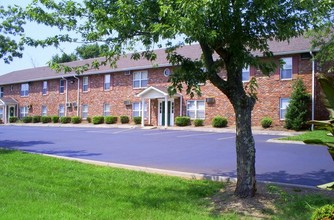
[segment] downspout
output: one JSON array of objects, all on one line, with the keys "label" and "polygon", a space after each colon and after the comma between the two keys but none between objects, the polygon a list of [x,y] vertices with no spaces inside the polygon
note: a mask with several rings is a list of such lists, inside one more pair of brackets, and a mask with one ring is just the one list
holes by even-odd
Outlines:
[{"label": "downspout", "polygon": [[80,110],[79,112],[80,104],[80,79],[78,77],[74,76],[74,78],[78,80],[77,96],[77,115],[79,118],[79,114]]},{"label": "downspout", "polygon": [[[310,53],[311,57],[312,55],[312,99],[311,97],[312,101],[312,105],[311,116],[311,120],[314,120],[315,106],[315,63],[314,56],[311,50]],[[311,125],[311,129],[313,132],[314,128],[314,124]]]},{"label": "downspout", "polygon": [[62,77],[62,79],[66,80],[66,88],[64,89],[66,89],[65,104],[64,109],[65,107],[65,118],[67,115],[67,111],[68,107],[67,109],[68,95],[68,91],[67,93],[68,87],[68,80],[66,78]]}]

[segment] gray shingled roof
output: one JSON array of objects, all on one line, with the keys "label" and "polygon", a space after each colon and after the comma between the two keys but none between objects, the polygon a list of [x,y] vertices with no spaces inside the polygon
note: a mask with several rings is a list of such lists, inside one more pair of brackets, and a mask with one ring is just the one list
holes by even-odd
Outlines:
[{"label": "gray shingled roof", "polygon": [[[98,70],[94,69],[85,72],[85,75],[104,73],[109,73],[123,71],[146,69],[151,68],[154,66],[164,67],[165,66],[171,66],[168,62],[166,58],[165,49],[159,49],[155,51],[157,55],[157,59],[152,62],[145,59],[135,60],[131,59],[130,56],[120,58],[120,59],[117,63],[117,67],[112,69],[111,69],[109,65],[101,66]],[[39,67],[35,68],[27,69],[11,72],[7,74],[0,76],[0,85],[19,83],[52,79],[56,78],[60,78],[64,76],[71,76],[75,74],[67,74],[57,73],[48,67]],[[309,52],[311,47],[310,40],[303,37],[292,38],[289,42],[277,42],[273,41],[269,42],[270,48],[274,55],[294,54],[299,53]],[[196,44],[189,46],[185,46],[179,49],[178,52],[189,58],[194,59],[199,58],[201,54],[200,48],[198,44]],[[93,59],[84,60],[76,61],[67,64],[71,66],[77,66],[91,63]],[[101,61],[104,59],[100,57]],[[257,55],[261,54],[255,53]]]}]

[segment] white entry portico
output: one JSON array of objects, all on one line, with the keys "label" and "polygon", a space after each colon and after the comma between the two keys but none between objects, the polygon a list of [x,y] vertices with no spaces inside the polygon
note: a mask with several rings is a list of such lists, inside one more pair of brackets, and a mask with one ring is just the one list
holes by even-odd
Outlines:
[{"label": "white entry portico", "polygon": [[6,98],[2,97],[1,99],[0,97],[0,118],[5,124],[9,123],[10,116],[11,117],[17,117],[18,115],[18,103],[15,99],[11,98]]}]

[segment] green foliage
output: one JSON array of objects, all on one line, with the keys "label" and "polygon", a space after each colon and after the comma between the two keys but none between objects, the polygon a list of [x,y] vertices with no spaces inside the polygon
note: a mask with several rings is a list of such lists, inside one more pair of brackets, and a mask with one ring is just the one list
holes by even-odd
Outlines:
[{"label": "green foliage", "polygon": [[204,120],[202,119],[195,119],[194,122],[194,126],[196,127],[203,126],[204,122]]},{"label": "green foliage", "polygon": [[88,123],[91,123],[92,121],[91,117],[87,117],[86,119]]},{"label": "green foliage", "polygon": [[59,116],[53,115],[55,116],[51,116],[52,122],[54,123],[58,123],[59,121]]},{"label": "green foliage", "polygon": [[62,124],[66,124],[71,122],[71,117],[65,116],[61,117],[60,116],[60,121]]},{"label": "green foliage", "polygon": [[60,63],[64,63],[68,62],[75,61],[78,59],[76,55],[72,53],[72,54],[61,53],[63,54],[61,56],[57,55],[59,54],[52,56],[52,60],[51,60],[52,62],[60,64]]},{"label": "green foliage", "polygon": [[41,116],[34,116],[33,115],[32,120],[33,123],[37,123],[41,122]]},{"label": "green foliage", "polygon": [[334,204],[328,204],[316,209],[313,213],[311,220],[333,220],[334,218]]},{"label": "green foliage", "polygon": [[261,126],[264,128],[269,128],[272,124],[272,119],[269,117],[263,117],[265,118],[261,119]]},{"label": "green foliage", "polygon": [[123,124],[129,123],[129,121],[130,121],[128,116],[126,116],[122,115],[121,117],[120,115],[120,122]]},{"label": "green foliage", "polygon": [[18,121],[18,117],[13,117],[13,116],[9,118],[9,122],[12,123],[16,123]]},{"label": "green foliage", "polygon": [[82,59],[96,58],[104,56],[109,49],[107,45],[99,45],[96,43],[94,44],[86,44],[76,48],[77,49],[75,49],[78,56]]},{"label": "green foliage", "polygon": [[191,124],[191,122],[190,117],[183,116],[179,116],[175,118],[175,124],[178,126],[187,126]]},{"label": "green foliage", "polygon": [[22,118],[22,121],[25,123],[31,123],[32,121],[32,117],[30,116],[26,116]]},{"label": "green foliage", "polygon": [[52,120],[53,119],[49,116],[42,116],[41,118],[41,122],[44,123],[50,123]]},{"label": "green foliage", "polygon": [[138,116],[134,117],[133,118],[134,123],[138,125],[139,124],[141,124],[142,117]]},{"label": "green foliage", "polygon": [[104,120],[106,124],[113,124],[117,123],[118,117],[116,116],[105,116]]},{"label": "green foliage", "polygon": [[71,116],[71,123],[73,124],[77,124],[81,123],[82,120],[81,117],[77,116],[73,116],[72,118]]},{"label": "green foliage", "polygon": [[286,111],[285,120],[285,126],[287,129],[291,129],[299,131],[300,130],[305,128],[307,123],[308,112],[308,108],[310,101],[310,95],[306,92],[306,88],[302,80],[298,79],[294,84],[293,86],[293,90],[291,95],[289,104]]},{"label": "green foliage", "polygon": [[228,123],[228,122],[227,118],[221,117],[222,116],[217,116],[213,118],[212,122],[212,126],[218,128],[226,127]]},{"label": "green foliage", "polygon": [[92,121],[92,123],[96,125],[97,124],[103,124],[104,122],[104,117],[102,116],[93,116]]}]

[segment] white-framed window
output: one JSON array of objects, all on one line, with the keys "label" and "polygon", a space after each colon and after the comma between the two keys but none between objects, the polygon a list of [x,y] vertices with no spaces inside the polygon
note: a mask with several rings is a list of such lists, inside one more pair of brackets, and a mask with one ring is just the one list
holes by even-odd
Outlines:
[{"label": "white-framed window", "polygon": [[82,107],[82,119],[86,119],[88,116],[88,105],[87,104],[83,104]]},{"label": "white-framed window", "polygon": [[84,76],[83,79],[82,84],[83,82],[82,86],[82,90],[83,92],[87,92],[88,91],[88,87],[89,83],[88,76]]},{"label": "white-framed window", "polygon": [[0,87],[0,97],[3,97],[4,95],[4,87]]},{"label": "white-framed window", "polygon": [[110,74],[105,74],[104,77],[104,91],[109,91],[110,90],[111,82],[111,78]]},{"label": "white-framed window", "polygon": [[[134,102],[132,105],[132,116],[135,117],[142,116],[142,102]],[[144,106],[144,118],[148,117],[147,116],[147,103],[145,103]]]},{"label": "white-framed window", "polygon": [[29,95],[29,84],[27,83],[23,83],[25,84],[21,84],[21,89],[20,93],[21,97],[25,97]]},{"label": "white-framed window", "polygon": [[62,79],[60,80],[59,93],[61,93],[61,94],[65,92],[65,81],[67,80]]},{"label": "white-framed window", "polygon": [[147,87],[148,81],[148,72],[146,71],[136,71],[138,72],[133,72],[133,88],[143,88]]},{"label": "white-framed window", "polygon": [[43,81],[42,94],[45,95],[47,94],[48,88],[48,82],[47,81]]},{"label": "white-framed window", "polygon": [[0,107],[0,119],[3,121],[4,120],[3,113],[4,112],[3,107]]},{"label": "white-framed window", "polygon": [[65,115],[65,106],[62,104],[60,104],[58,108],[58,116],[60,117],[64,117]]},{"label": "white-framed window", "polygon": [[41,115],[43,116],[47,116],[47,106],[46,105],[42,105],[42,110]]},{"label": "white-framed window", "polygon": [[286,57],[288,58],[283,58],[282,57],[281,62],[283,62],[283,64],[280,69],[280,79],[292,79],[292,57]]},{"label": "white-framed window", "polygon": [[187,116],[191,118],[192,119],[204,119],[205,117],[205,101],[203,100],[188,100],[187,103]]},{"label": "white-framed window", "polygon": [[290,98],[280,98],[280,120],[285,120],[286,111],[290,101]]},{"label": "white-framed window", "polygon": [[110,114],[110,104],[106,104],[106,102],[103,106],[103,116],[109,116]]},{"label": "white-framed window", "polygon": [[28,116],[28,112],[29,112],[28,106],[22,106],[24,107],[20,107],[20,118],[22,118]]},{"label": "white-framed window", "polygon": [[250,66],[248,66],[242,69],[242,81],[245,82],[249,81],[250,79]]}]

